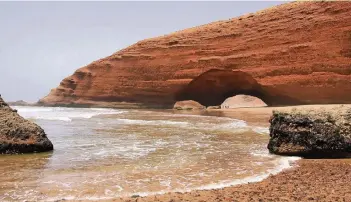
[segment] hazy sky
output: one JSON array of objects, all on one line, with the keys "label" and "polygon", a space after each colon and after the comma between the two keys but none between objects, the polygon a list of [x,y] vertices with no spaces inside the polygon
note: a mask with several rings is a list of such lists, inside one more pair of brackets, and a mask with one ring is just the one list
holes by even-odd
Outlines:
[{"label": "hazy sky", "polygon": [[243,14],[260,10],[284,2],[0,2],[0,93],[6,101],[13,101],[21,99],[33,102],[48,94],[51,89],[57,87],[62,79],[70,75],[78,68],[88,64],[97,59],[108,56],[117,51],[140,40],[165,34],[190,27],[208,23],[213,21],[229,19]]}]

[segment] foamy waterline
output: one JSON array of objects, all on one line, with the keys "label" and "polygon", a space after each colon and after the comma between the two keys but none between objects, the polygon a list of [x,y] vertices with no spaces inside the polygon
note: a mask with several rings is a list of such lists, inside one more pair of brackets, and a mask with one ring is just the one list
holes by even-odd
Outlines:
[{"label": "foamy waterline", "polygon": [[16,106],[11,106],[15,109],[18,110],[18,113],[25,118],[30,119],[45,120],[60,121],[64,121],[69,122],[73,120],[71,119],[80,119],[84,118],[85,119],[89,119],[95,116],[101,115],[118,114],[124,113],[125,111],[118,110],[114,109],[104,108],[77,108],[55,107],[34,107],[28,106],[30,107]]},{"label": "foamy waterline", "polygon": [[161,195],[169,193],[176,193],[174,192],[183,193],[188,193],[194,191],[198,191],[213,190],[231,187],[244,184],[260,182],[266,179],[272,175],[276,175],[283,171],[287,169],[293,168],[293,163],[301,159],[300,157],[283,157],[277,160],[277,165],[274,169],[269,169],[265,172],[261,174],[243,178],[242,179],[228,180],[223,181],[216,183],[209,184],[198,187],[186,189],[180,189],[166,190],[154,192],[138,192],[130,194],[122,195],[109,196],[99,197],[77,197],[73,196],[61,197],[49,198],[44,201],[68,200],[86,200],[90,201],[99,200],[108,200],[118,198],[130,197],[135,196],[144,197],[157,195]]},{"label": "foamy waterline", "polygon": [[301,159],[300,157],[282,157],[282,159],[277,160],[278,164],[274,169],[269,169],[265,172],[261,174],[243,178],[244,179],[227,180],[216,183],[205,185],[199,187],[188,189],[175,189],[171,191],[148,192],[144,192],[136,193],[128,196],[138,195],[142,197],[156,195],[160,195],[162,194],[178,192],[183,193],[188,193],[194,191],[209,190],[220,189],[228,187],[230,187],[243,184],[251,183],[263,181],[263,180],[268,178],[270,175],[274,175],[278,174],[284,170],[294,167],[291,164]]}]

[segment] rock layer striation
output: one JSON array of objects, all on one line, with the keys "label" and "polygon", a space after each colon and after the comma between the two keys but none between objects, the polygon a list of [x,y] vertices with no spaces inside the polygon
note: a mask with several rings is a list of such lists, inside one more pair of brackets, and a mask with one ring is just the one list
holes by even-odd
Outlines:
[{"label": "rock layer striation", "polygon": [[[258,12],[227,20],[220,21],[176,32],[166,35],[141,41],[104,58],[79,69],[72,75],[64,79],[57,88],[53,89],[47,96],[41,99],[39,103],[49,105],[98,105],[111,106],[123,103],[133,103],[143,106],[161,106],[172,107],[175,101],[186,100],[195,100],[206,106],[213,105],[219,105],[227,98],[240,93],[256,96],[269,105],[347,103],[351,103],[351,2],[293,2],[274,7]],[[216,86],[216,92],[208,86]],[[248,82],[252,88],[247,92]]]}]

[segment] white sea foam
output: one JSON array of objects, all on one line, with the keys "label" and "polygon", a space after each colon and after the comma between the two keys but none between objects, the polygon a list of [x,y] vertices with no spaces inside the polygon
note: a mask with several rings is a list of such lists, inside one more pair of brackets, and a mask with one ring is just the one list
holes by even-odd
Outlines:
[{"label": "white sea foam", "polygon": [[262,134],[269,134],[269,128],[267,127],[253,127],[252,130],[257,133]]},{"label": "white sea foam", "polygon": [[273,175],[277,174],[285,169],[291,168],[292,167],[291,163],[300,159],[299,157],[281,157],[283,158],[277,160],[277,165],[275,168],[267,170],[267,171],[258,175],[256,175],[248,177],[242,179],[238,179],[230,181],[225,181],[217,183],[206,185],[196,188],[198,190],[205,190],[216,189],[243,184],[262,181],[271,175]]},{"label": "white sea foam", "polygon": [[260,174],[244,178],[243,179],[227,180],[216,183],[205,185],[198,187],[194,188],[182,189],[167,190],[155,192],[144,192],[134,193],[133,195],[145,196],[163,194],[170,192],[178,192],[183,193],[190,192],[196,190],[206,190],[219,189],[236,185],[257,182],[261,181],[267,178],[271,175],[275,175],[284,170],[292,167],[292,163],[302,158],[298,157],[282,157],[276,161],[277,165],[275,168],[267,170],[267,171]]},{"label": "white sea foam", "polygon": [[15,109],[16,109],[20,112],[24,113],[29,112],[48,112],[53,111],[53,108],[49,107],[33,107],[17,106],[10,106]]},{"label": "white sea foam", "polygon": [[234,186],[242,184],[252,183],[261,181],[267,178],[271,175],[275,175],[284,170],[292,167],[294,162],[302,158],[300,157],[281,157],[275,161],[276,165],[274,168],[266,170],[266,171],[259,174],[244,178],[240,179],[230,180],[224,180],[217,183],[209,184],[193,188],[175,189],[171,189],[167,180],[161,182],[161,185],[169,187],[168,189],[154,192],[140,192],[129,194],[115,195],[118,193],[113,193],[109,196],[105,195],[106,196],[92,196],[80,197],[70,196],[50,198],[46,199],[46,201],[54,201],[62,199],[71,200],[84,200],[88,201],[101,200],[105,200],[112,199],[118,197],[129,197],[133,195],[138,195],[143,197],[146,196],[164,194],[172,192],[176,192],[185,193],[197,190],[206,190],[219,189],[227,187]]},{"label": "white sea foam", "polygon": [[247,124],[245,121],[234,119],[230,119],[230,122],[214,124],[208,123],[195,123],[186,121],[182,121],[160,120],[146,120],[130,119],[126,119],[122,118],[124,119],[117,119],[115,120],[121,124],[128,125],[140,125],[161,126],[173,126],[191,129],[192,128],[196,129],[217,130],[230,130],[233,132],[238,132],[242,131],[239,129],[246,130],[247,130]]},{"label": "white sea foam", "polygon": [[181,126],[179,125],[186,126],[190,123],[186,122],[173,121],[163,120],[143,120],[125,119],[117,119],[117,121],[123,124],[141,125],[176,125]]},{"label": "white sea foam", "polygon": [[48,120],[68,121],[66,122],[72,121],[72,119],[76,119],[83,118],[88,119],[98,115],[109,114],[118,114],[126,112],[124,111],[112,109],[98,108],[76,108],[54,107],[32,107],[14,106],[13,108],[17,109],[19,114],[25,118],[31,119]]},{"label": "white sea foam", "polygon": [[269,158],[273,158],[273,155],[268,153],[270,152],[266,149],[262,150],[255,150],[250,152],[251,155],[254,156]]}]

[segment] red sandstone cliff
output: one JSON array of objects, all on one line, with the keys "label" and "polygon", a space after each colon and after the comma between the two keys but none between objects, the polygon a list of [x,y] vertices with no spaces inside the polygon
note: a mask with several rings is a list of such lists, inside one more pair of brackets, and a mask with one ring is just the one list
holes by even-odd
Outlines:
[{"label": "red sandstone cliff", "polygon": [[[141,41],[110,56],[94,62],[87,66],[79,69],[71,76],[63,80],[57,88],[52,90],[49,95],[39,101],[44,104],[106,104],[122,102],[140,103],[146,105],[155,105],[172,106],[175,100],[184,100],[189,99],[196,100],[205,105],[218,105],[228,97],[238,93],[245,94],[251,94],[259,97],[270,105],[310,103],[351,103],[351,2],[300,2],[285,4],[259,12],[224,21],[220,21],[180,31],[167,35]],[[221,73],[207,73],[200,79],[192,80],[210,69],[220,69]],[[198,88],[186,86],[190,83]],[[202,85],[194,83],[201,80]]]}]

